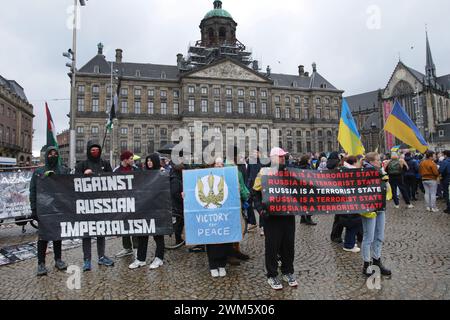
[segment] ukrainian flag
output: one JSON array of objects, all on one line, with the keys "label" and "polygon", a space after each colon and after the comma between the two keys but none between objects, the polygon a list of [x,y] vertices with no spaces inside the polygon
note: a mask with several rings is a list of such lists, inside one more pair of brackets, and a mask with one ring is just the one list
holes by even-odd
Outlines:
[{"label": "ukrainian flag", "polygon": [[349,106],[344,98],[342,104],[342,109],[339,127],[338,141],[347,154],[356,156],[359,155],[363,155],[365,152],[364,146],[363,146],[361,141],[361,137],[357,129],[357,127],[352,115]]},{"label": "ukrainian flag", "polygon": [[396,101],[393,109],[390,115],[386,120],[384,130],[389,132],[397,138],[403,142],[417,149],[419,152],[424,153],[428,150],[428,145],[422,136],[420,132],[404,110],[398,101]]}]

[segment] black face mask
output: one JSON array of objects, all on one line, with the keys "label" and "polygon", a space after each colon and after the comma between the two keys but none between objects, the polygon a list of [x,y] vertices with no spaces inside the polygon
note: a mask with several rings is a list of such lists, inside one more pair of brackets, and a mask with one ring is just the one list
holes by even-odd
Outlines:
[{"label": "black face mask", "polygon": [[52,156],[54,157],[49,157],[48,160],[49,167],[56,167],[58,163],[58,156]]}]

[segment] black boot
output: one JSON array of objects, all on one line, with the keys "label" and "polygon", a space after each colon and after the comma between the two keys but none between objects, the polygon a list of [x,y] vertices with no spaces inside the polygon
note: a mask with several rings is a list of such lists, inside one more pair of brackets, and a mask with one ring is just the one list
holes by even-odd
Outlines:
[{"label": "black boot", "polygon": [[363,274],[368,277],[369,277],[374,273],[373,269],[372,272],[368,272],[368,270],[367,270],[371,264],[370,262],[364,262],[363,270]]},{"label": "black boot", "polygon": [[379,259],[373,259],[373,265],[378,266],[380,269],[381,275],[390,276],[392,274],[390,270],[383,266],[382,261],[381,263],[381,258]]},{"label": "black boot", "polygon": [[301,221],[300,222],[301,224],[306,223],[306,220],[304,215],[301,215]]}]

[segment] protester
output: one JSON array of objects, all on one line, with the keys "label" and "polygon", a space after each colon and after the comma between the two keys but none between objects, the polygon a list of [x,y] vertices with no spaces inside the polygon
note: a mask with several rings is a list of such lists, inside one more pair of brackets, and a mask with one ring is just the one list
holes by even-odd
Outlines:
[{"label": "protester", "polygon": [[[250,195],[250,191],[246,188],[244,177],[241,170],[239,170],[239,166],[235,165],[238,163],[238,148],[235,146],[232,150],[233,154],[233,158],[227,158],[226,163],[225,161],[225,166],[237,166],[238,170],[238,175],[239,189],[241,200],[242,207],[244,207],[244,203],[248,200]],[[250,259],[249,255],[242,253],[240,249],[240,245],[238,242],[233,244],[233,249],[231,254],[228,259],[228,262],[233,265],[237,265],[241,260],[245,261]]]},{"label": "protester", "polygon": [[444,150],[444,159],[442,162],[441,166],[439,167],[439,171],[441,175],[442,178],[441,183],[443,191],[444,200],[446,201],[446,208],[443,212],[450,214],[450,189],[449,191],[450,183],[450,150],[446,150],[445,152]]},{"label": "protester", "polygon": [[318,169],[320,171],[326,170],[327,163],[327,159],[326,157],[322,157],[320,161],[320,163]]},{"label": "protester", "polygon": [[[134,154],[130,151],[126,150],[121,153],[120,158],[121,162],[119,166],[114,169],[113,172],[122,173],[128,173],[140,171],[140,169],[134,165]],[[137,252],[138,242],[136,237],[123,236],[122,239],[123,249],[116,254],[116,258],[118,258],[133,254],[133,251],[136,259],[137,257]]]},{"label": "protester", "polygon": [[435,158],[435,153],[430,150],[426,152],[426,159],[420,164],[419,171],[422,178],[422,182],[425,189],[425,200],[427,208],[426,209],[427,211],[438,212],[439,210],[436,206],[436,192],[438,183],[438,179],[440,175],[436,163],[434,162]]},{"label": "protester", "polygon": [[[360,252],[360,248],[357,245],[356,241],[358,233],[362,233],[362,220],[360,214],[343,214],[339,216],[339,223],[346,229],[344,240],[343,250],[349,252],[357,253]],[[359,165],[358,158],[354,156],[350,156],[345,159],[344,164],[344,169],[356,169],[360,167]]]},{"label": "protester", "polygon": [[[302,156],[299,163],[298,168],[304,170],[312,170],[311,165],[311,160],[310,156],[306,155],[304,156]],[[312,215],[301,215],[301,219],[300,223],[303,224],[303,223],[307,225],[314,226],[318,224],[312,220]]]},{"label": "protester", "polygon": [[[261,160],[261,155],[258,147],[253,154],[249,159],[249,163],[247,169],[247,174],[246,187],[250,190],[252,190],[253,185],[257,175],[262,167]],[[250,196],[249,203],[250,205],[248,209],[249,225],[254,222],[256,226],[256,218],[254,212],[253,200]],[[264,235],[263,226],[263,219],[259,219],[260,235],[262,236]],[[248,229],[251,230],[252,226]]]},{"label": "protester", "polygon": [[[129,265],[129,269],[135,269],[146,265],[146,261],[148,245],[149,236],[137,236],[137,255],[135,261]],[[156,244],[156,250],[154,259],[150,265],[149,269],[154,269],[158,268],[163,265],[164,255],[164,250],[165,244],[163,235],[155,235],[153,237]],[[144,164],[145,168],[144,170],[153,171],[164,171],[165,169],[161,166],[162,162],[160,158],[159,154],[155,153],[147,157]]]},{"label": "protester", "polygon": [[404,176],[406,188],[408,192],[409,198],[414,201],[417,201],[416,194],[417,196],[417,183],[416,176],[418,172],[419,168],[419,165],[417,160],[413,158],[411,153],[409,152],[408,151],[405,155],[405,162],[406,162],[408,166],[408,170],[405,172]]},{"label": "protester", "polygon": [[[374,273],[368,270],[371,264],[378,266],[382,275],[391,275],[391,271],[382,264],[381,257],[382,247],[384,239],[385,223],[385,211],[379,211],[370,213],[362,214],[363,236],[362,246],[361,250],[364,263],[363,268],[363,275],[370,276]],[[383,172],[379,154],[374,152],[366,154],[364,165],[364,168],[373,168],[379,170],[383,180],[387,180],[386,174]]]},{"label": "protester", "polygon": [[294,266],[293,266],[295,251],[295,217],[287,215],[285,216],[272,216],[268,215],[267,210],[262,203],[262,187],[261,176],[267,174],[272,171],[282,173],[288,170],[285,163],[285,157],[287,153],[283,149],[276,147],[271,150],[270,154],[271,164],[271,168],[262,168],[255,180],[253,188],[255,191],[255,205],[257,210],[264,219],[265,241],[265,260],[268,282],[272,289],[280,290],[284,287],[278,278],[278,255],[281,259],[281,265],[282,279],[287,282],[289,286],[294,287],[299,286],[294,276]]},{"label": "protester", "polygon": [[[214,244],[206,245],[207,256],[211,275],[214,278],[219,277],[226,277],[226,271],[225,267],[227,262],[228,257],[232,254],[233,247],[233,243],[226,243],[222,244]],[[220,158],[216,158],[214,165],[215,168],[223,168],[224,166],[223,160],[219,157]]]},{"label": "protester", "polygon": [[[331,240],[332,241],[336,243],[342,243],[342,235],[344,227],[339,221],[339,215],[335,215],[334,218],[332,229],[330,236]],[[340,164],[341,160],[338,152],[331,152],[327,161],[327,165],[325,170],[334,170],[338,168]]]},{"label": "protester", "polygon": [[[46,149],[44,157],[45,161],[45,165],[36,169],[33,174],[30,184],[30,192],[29,197],[32,214],[32,218],[38,221],[37,210],[37,179],[41,179],[48,176],[69,174],[68,170],[60,165],[59,152],[55,147],[51,146]],[[45,264],[45,258],[48,244],[48,240],[38,239],[37,244],[37,255],[38,259],[37,276],[42,276],[47,275],[48,271]],[[56,268],[61,271],[67,269],[66,263],[61,259],[62,255],[62,240],[53,240],[53,245],[55,264]]]},{"label": "protester", "polygon": [[181,223],[177,224],[177,229],[173,231],[175,235],[176,245],[180,244],[184,242],[182,235],[184,224],[184,215],[183,192],[183,184],[182,173],[185,167],[183,162],[178,164],[171,164],[172,170],[170,173],[170,184],[172,204],[172,211],[176,218],[177,219],[181,219]]},{"label": "protester", "polygon": [[410,201],[409,195],[406,187],[404,183],[404,174],[409,168],[405,160],[400,158],[397,153],[392,153],[391,158],[386,164],[386,171],[389,176],[389,182],[391,186],[392,190],[393,200],[394,200],[395,208],[399,209],[399,199],[397,191],[397,187],[399,189],[407,206],[408,209],[414,208]]},{"label": "protester", "polygon": [[[84,175],[89,175],[109,172],[113,172],[109,162],[101,158],[102,148],[96,141],[89,141],[87,145],[87,160],[77,163],[75,170],[75,174]],[[82,238],[83,260],[83,271],[91,271],[91,237]],[[97,242],[98,264],[106,266],[113,266],[114,262],[105,255],[105,237],[97,237]]]}]

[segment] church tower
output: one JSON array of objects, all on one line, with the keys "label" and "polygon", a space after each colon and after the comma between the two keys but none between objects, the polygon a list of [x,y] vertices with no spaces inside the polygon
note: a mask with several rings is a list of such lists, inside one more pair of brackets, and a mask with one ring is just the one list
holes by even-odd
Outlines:
[{"label": "church tower", "polygon": [[177,59],[179,71],[186,71],[191,70],[197,67],[208,65],[219,59],[226,57],[233,59],[247,66],[253,62],[257,71],[257,65],[252,61],[251,52],[247,51],[245,46],[237,39],[236,34],[237,24],[229,12],[222,8],[222,1],[216,0],[213,3],[213,9],[206,13],[200,24],[201,35],[201,39],[196,42],[195,46],[191,46],[188,51],[188,55],[186,61],[180,54]]}]

